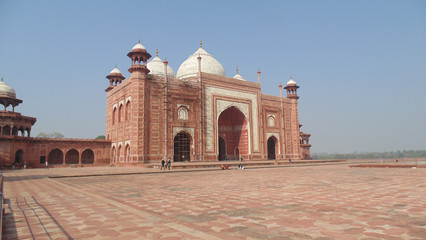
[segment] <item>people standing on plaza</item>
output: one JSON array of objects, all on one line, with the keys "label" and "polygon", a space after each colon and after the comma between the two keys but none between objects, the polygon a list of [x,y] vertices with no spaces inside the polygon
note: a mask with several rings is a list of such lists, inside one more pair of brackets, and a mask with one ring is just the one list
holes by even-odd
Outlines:
[{"label": "people standing on plaza", "polygon": [[28,168],[27,167],[27,164],[25,160],[24,165],[24,169]]},{"label": "people standing on plaza", "polygon": [[50,168],[47,166],[49,165],[47,159],[45,162],[45,170]]},{"label": "people standing on plaza", "polygon": [[171,166],[171,161],[169,157],[167,164],[168,170],[170,170]]},{"label": "people standing on plaza", "polygon": [[165,162],[164,158],[162,158],[161,165],[160,171],[161,170],[165,170],[166,169],[165,166]]}]

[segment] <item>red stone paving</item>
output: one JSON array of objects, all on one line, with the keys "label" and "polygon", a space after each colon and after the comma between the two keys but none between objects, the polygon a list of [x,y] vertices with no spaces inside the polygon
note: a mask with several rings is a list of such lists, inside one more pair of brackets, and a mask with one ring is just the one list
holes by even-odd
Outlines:
[{"label": "red stone paving", "polygon": [[[426,239],[426,169],[386,168],[350,168],[346,165],[327,165],[325,166],[283,167],[258,169],[215,171],[170,171],[153,174],[155,169],[130,168],[42,169],[29,169],[3,172],[5,179],[5,213],[6,229],[3,239],[317,239]],[[58,178],[48,178],[48,176],[130,173],[136,171],[141,174]]]}]

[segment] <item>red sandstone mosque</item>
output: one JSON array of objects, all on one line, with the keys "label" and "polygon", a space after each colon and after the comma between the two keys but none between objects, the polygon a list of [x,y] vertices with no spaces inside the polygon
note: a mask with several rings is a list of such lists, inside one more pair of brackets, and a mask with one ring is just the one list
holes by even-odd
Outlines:
[{"label": "red sandstone mosque", "polygon": [[[193,162],[235,160],[244,156],[247,161],[256,160],[289,159],[310,159],[309,134],[301,132],[298,117],[298,86],[294,80],[290,78],[285,87],[287,97],[282,96],[283,86],[279,85],[280,97],[261,93],[261,71],[257,72],[258,82],[246,81],[238,72],[232,77],[227,77],[222,64],[205,50],[200,41],[200,48],[187,58],[175,73],[166,60],[161,60],[157,54],[150,62],[151,55],[141,43],[137,43],[127,55],[131,60],[130,75],[127,79],[117,67],[112,70],[108,76],[106,126],[105,140],[32,138],[30,134],[32,125],[36,122],[35,118],[22,115],[14,110],[22,101],[16,97],[15,89],[0,81],[0,103],[5,107],[0,113],[0,165],[6,166],[27,164],[32,167],[43,167],[46,160],[51,165],[140,165],[160,162],[162,158],[178,162],[188,161]],[[7,110],[10,105],[12,110]]]}]

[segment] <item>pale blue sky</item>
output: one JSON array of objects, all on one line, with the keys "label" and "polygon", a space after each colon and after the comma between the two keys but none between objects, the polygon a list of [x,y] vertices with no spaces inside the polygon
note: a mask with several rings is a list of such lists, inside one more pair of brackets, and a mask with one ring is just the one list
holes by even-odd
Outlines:
[{"label": "pale blue sky", "polygon": [[240,74],[248,80],[256,83],[258,67],[262,72],[262,89],[265,94],[279,95],[278,83],[286,84],[291,75],[300,87],[299,116],[303,131],[311,134],[312,152],[352,152],[426,149],[426,1],[375,0],[361,1],[55,1],[36,1],[0,0],[0,73],[6,83],[15,88],[18,97],[24,101],[16,110],[22,114],[38,118],[32,133],[58,131],[71,138],[92,138],[105,133],[106,88],[109,82],[105,77],[116,64],[127,78],[130,60],[126,55],[139,39],[151,54],[158,48],[162,59],[166,57],[175,72],[181,63],[198,48],[201,39],[206,50],[223,64],[228,76],[234,76],[236,64]]}]

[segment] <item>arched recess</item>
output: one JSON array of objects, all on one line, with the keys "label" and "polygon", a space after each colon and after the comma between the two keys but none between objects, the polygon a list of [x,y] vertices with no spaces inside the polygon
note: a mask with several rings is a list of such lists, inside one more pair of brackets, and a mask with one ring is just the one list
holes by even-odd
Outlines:
[{"label": "arched recess", "polygon": [[17,164],[23,164],[24,160],[24,154],[23,150],[19,149],[15,154],[15,161],[13,161]]},{"label": "arched recess", "polygon": [[[224,139],[225,145],[225,153],[221,156],[225,155],[227,159],[233,159],[238,160],[239,156],[234,154],[237,152],[234,150],[239,149],[238,153],[244,155],[248,155],[249,151],[248,122],[245,116],[238,108],[232,106],[227,109],[223,111],[220,115],[218,119],[218,136]],[[221,157],[219,155],[219,160]],[[220,145],[219,150],[220,152]]]},{"label": "arched recess", "polygon": [[27,137],[31,137],[30,136],[31,129],[30,128],[26,128],[25,130],[26,132],[25,136]]},{"label": "arched recess", "polygon": [[130,118],[131,112],[131,103],[129,100],[126,104],[125,111],[125,120],[128,121],[132,118]]},{"label": "arched recess", "polygon": [[117,107],[113,108],[112,117],[112,125],[115,125],[116,117],[117,108],[115,108]]},{"label": "arched recess", "polygon": [[25,131],[23,127],[20,127],[18,130],[18,136],[25,136]]},{"label": "arched recess", "polygon": [[10,132],[11,130],[10,126],[7,125],[3,127],[2,131],[2,135],[7,136],[8,136],[12,133]]},{"label": "arched recess", "polygon": [[117,154],[115,145],[112,149],[111,154],[112,158],[112,162],[117,162]]},{"label": "arched recess", "polygon": [[89,149],[87,149],[83,151],[81,157],[82,164],[94,164],[94,154],[93,150]]},{"label": "arched recess", "polygon": [[221,137],[219,135],[218,140],[219,149],[218,151],[219,155],[218,153],[218,159],[219,161],[226,160],[226,144],[225,140]]},{"label": "arched recess", "polygon": [[79,162],[79,152],[75,149],[71,149],[66,153],[65,160],[66,164],[78,164]]},{"label": "arched recess", "polygon": [[124,160],[125,162],[129,162],[130,156],[130,146],[128,143],[125,147],[124,154]]},{"label": "arched recess", "polygon": [[185,107],[181,106],[178,110],[178,119],[181,120],[188,120],[188,109]]},{"label": "arched recess", "polygon": [[277,143],[277,139],[275,137],[271,136],[268,140],[267,143],[268,155],[268,159],[271,160],[276,159],[277,147],[278,147]]},{"label": "arched recess", "polygon": [[63,164],[63,151],[57,148],[50,151],[48,158],[48,163],[53,165],[58,164]]},{"label": "arched recess", "polygon": [[12,136],[17,136],[18,134],[18,129],[15,125],[12,129]]},{"label": "arched recess", "polygon": [[123,160],[120,158],[122,154],[122,147],[120,144],[117,151],[117,159],[116,157],[117,161],[117,162],[121,162]]},{"label": "arched recess", "polygon": [[174,138],[174,161],[176,162],[191,161],[190,156],[191,158],[190,149],[190,148],[192,140],[191,135],[185,132],[179,132]]},{"label": "arched recess", "polygon": [[123,112],[123,104],[120,104],[118,111],[118,123],[122,122]]}]

